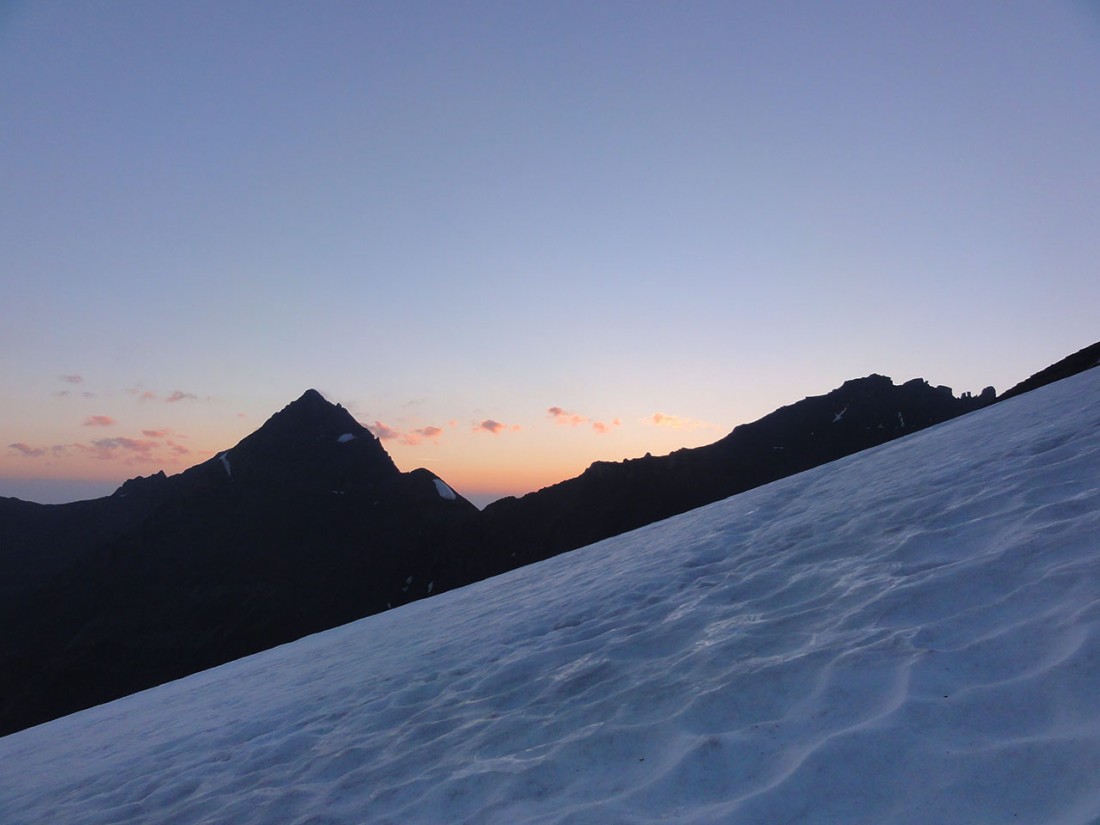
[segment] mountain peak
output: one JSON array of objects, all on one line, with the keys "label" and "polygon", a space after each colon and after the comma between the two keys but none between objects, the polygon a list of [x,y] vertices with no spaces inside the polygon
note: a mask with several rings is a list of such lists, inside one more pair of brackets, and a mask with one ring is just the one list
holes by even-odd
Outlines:
[{"label": "mountain peak", "polygon": [[285,484],[293,479],[293,486],[308,483],[330,491],[400,474],[377,438],[342,406],[328,401],[316,389],[308,389],[298,398],[273,415],[257,430],[217,457],[227,475],[235,480],[247,478]]},{"label": "mountain peak", "polygon": [[313,403],[322,402],[329,403],[318,390],[311,388],[305,391],[294,403]]},{"label": "mountain peak", "polygon": [[374,437],[341,405],[330,403],[317,389],[308,389],[297,399],[272,416],[254,435],[262,433],[282,439],[289,438],[296,440],[303,438],[310,440],[329,435],[337,436],[351,434],[357,437],[366,436]]}]

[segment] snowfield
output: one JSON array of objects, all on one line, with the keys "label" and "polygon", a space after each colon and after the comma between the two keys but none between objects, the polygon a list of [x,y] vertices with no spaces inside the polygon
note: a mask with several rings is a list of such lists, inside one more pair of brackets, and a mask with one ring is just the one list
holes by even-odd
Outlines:
[{"label": "snowfield", "polygon": [[916,435],[610,540],[0,739],[0,823],[55,823],[599,823],[1094,823],[1100,819],[1100,370],[1094,370]]}]

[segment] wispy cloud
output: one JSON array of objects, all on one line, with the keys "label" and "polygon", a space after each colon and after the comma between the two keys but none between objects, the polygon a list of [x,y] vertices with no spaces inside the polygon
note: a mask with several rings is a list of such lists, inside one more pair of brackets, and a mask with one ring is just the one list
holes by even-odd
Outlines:
[{"label": "wispy cloud", "polygon": [[547,409],[547,414],[552,418],[560,425],[577,426],[587,423],[589,419],[579,414],[569,411],[557,406],[553,406]]},{"label": "wispy cloud", "polygon": [[94,415],[86,418],[83,423],[84,426],[112,426],[117,423],[115,419],[105,415]]},{"label": "wispy cloud", "polygon": [[46,454],[47,450],[43,448],[37,448],[21,442],[9,444],[9,449],[26,457],[39,457]]},{"label": "wispy cloud", "polygon": [[587,416],[557,406],[553,406],[547,409],[547,414],[559,425],[575,427],[590,424],[594,432],[601,435],[609,433],[612,429],[621,425],[621,420],[617,418],[613,419],[610,423],[598,420],[593,420]]},{"label": "wispy cloud", "polygon": [[601,421],[596,421],[592,422],[592,428],[596,433],[601,435],[609,433],[613,428],[621,426],[621,422],[619,418],[615,418],[609,423]]},{"label": "wispy cloud", "polygon": [[166,403],[175,403],[184,400],[198,400],[198,396],[192,393],[182,392],[184,391],[176,390],[164,399]]},{"label": "wispy cloud", "polygon": [[[158,392],[147,389],[139,385],[128,389],[127,392],[136,398],[140,401],[162,401],[165,403],[173,404],[183,401],[197,401],[202,400],[197,394],[176,389],[167,395],[162,397]],[[209,396],[204,400],[211,400]]]},{"label": "wispy cloud", "polygon": [[141,431],[143,436],[147,438],[163,442],[163,446],[167,447],[170,456],[181,456],[191,454],[192,451],[187,447],[178,443],[177,438],[189,440],[188,436],[177,433],[167,427],[160,429],[145,429]]},{"label": "wispy cloud", "polygon": [[123,437],[94,439],[92,443],[94,449],[108,452],[117,450],[132,453],[140,453],[145,454],[150,452],[158,446],[156,440],[146,440]]},{"label": "wispy cloud", "polygon": [[173,462],[174,458],[165,456],[158,451],[160,444],[154,440],[123,437],[95,439],[90,444],[74,443],[72,447],[91,458],[101,461],[118,461],[126,465],[141,464],[164,464]]},{"label": "wispy cloud", "polygon": [[367,429],[379,439],[384,441],[400,437],[402,432],[376,420],[373,425],[368,425]]},{"label": "wispy cloud", "polygon": [[58,379],[66,383],[77,384],[82,383],[84,379],[81,375],[76,374],[60,375]]},{"label": "wispy cloud", "polygon": [[409,446],[416,446],[426,439],[433,442],[437,442],[439,437],[444,433],[442,428],[434,426],[424,426],[403,434],[401,442]]},{"label": "wispy cloud", "polygon": [[378,421],[367,427],[379,440],[397,440],[402,444],[408,446],[417,446],[425,440],[435,442],[444,432],[442,428],[434,426],[426,426],[404,431]]},{"label": "wispy cloud", "polygon": [[506,431],[518,431],[523,430],[521,426],[517,424],[510,425],[491,419],[485,419],[475,424],[473,428],[474,432],[483,431],[496,435]]},{"label": "wispy cloud", "polygon": [[713,426],[706,422],[699,421],[689,418],[657,412],[647,421],[657,426],[665,427],[673,429],[695,429],[708,428]]}]

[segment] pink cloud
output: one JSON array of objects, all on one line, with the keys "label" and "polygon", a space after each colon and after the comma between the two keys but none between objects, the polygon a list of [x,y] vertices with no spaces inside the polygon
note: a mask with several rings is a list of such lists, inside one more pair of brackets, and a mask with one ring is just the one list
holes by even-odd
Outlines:
[{"label": "pink cloud", "polygon": [[102,415],[97,415],[86,418],[83,423],[84,426],[112,426],[117,423],[116,420],[108,416]]},{"label": "pink cloud", "polygon": [[145,453],[149,452],[159,445],[153,440],[141,440],[124,437],[116,437],[112,438],[96,439],[92,442],[95,449],[100,450],[124,450],[130,452]]},{"label": "pink cloud", "polygon": [[[474,431],[485,431],[494,434],[498,434],[504,430],[508,429],[508,425],[502,423],[491,419],[485,419],[474,426]],[[517,429],[514,425],[512,429]]]},{"label": "pink cloud", "polygon": [[198,400],[198,396],[191,393],[186,393],[179,390],[174,390],[165,400],[166,403],[175,403],[184,400]]},{"label": "pink cloud", "polygon": [[547,411],[548,415],[554,419],[559,424],[573,426],[581,425],[588,422],[588,418],[556,406],[552,406]]},{"label": "pink cloud", "polygon": [[401,442],[409,446],[417,446],[421,441],[421,439],[427,439],[435,442],[443,432],[442,428],[431,426],[424,426],[426,427],[417,428],[410,432],[402,435]]},{"label": "pink cloud", "polygon": [[160,429],[156,430],[152,429],[142,430],[142,434],[148,438],[159,439],[164,438],[172,432],[168,429]]},{"label": "pink cloud", "polygon": [[26,457],[38,457],[44,455],[47,451],[42,448],[36,448],[21,442],[17,443],[9,444],[9,449],[13,450]]},{"label": "pink cloud", "polygon": [[656,412],[649,421],[658,426],[667,427],[673,429],[697,429],[711,427],[706,422],[702,422],[691,419],[673,415],[669,415],[658,412]]},{"label": "pink cloud", "polygon": [[402,433],[398,430],[390,427],[381,422],[376,420],[372,426],[366,428],[375,435],[379,439],[383,441],[400,437]]},{"label": "pink cloud", "polygon": [[155,451],[160,445],[155,441],[125,437],[94,439],[90,445],[77,443],[71,446],[98,460],[105,461],[112,461],[119,460],[126,464],[142,464],[163,461],[155,455]]},{"label": "pink cloud", "polygon": [[379,421],[375,421],[374,425],[367,427],[379,440],[388,440],[397,439],[402,444],[408,446],[418,446],[424,438],[435,442],[443,432],[442,428],[434,426],[427,426],[414,429],[410,431],[403,431],[385,424]]},{"label": "pink cloud", "polygon": [[610,424],[600,421],[596,421],[591,424],[596,433],[601,435],[610,432],[612,428],[620,426],[621,422],[619,418],[615,418]]}]

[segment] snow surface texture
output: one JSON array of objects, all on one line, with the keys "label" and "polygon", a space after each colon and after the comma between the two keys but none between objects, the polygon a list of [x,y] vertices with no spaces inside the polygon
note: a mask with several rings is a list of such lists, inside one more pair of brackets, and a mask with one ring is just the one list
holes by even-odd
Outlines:
[{"label": "snow surface texture", "polygon": [[878,448],[614,539],[0,739],[0,821],[7,823],[599,823],[1094,823],[1100,816],[1100,381],[1099,369]]}]

